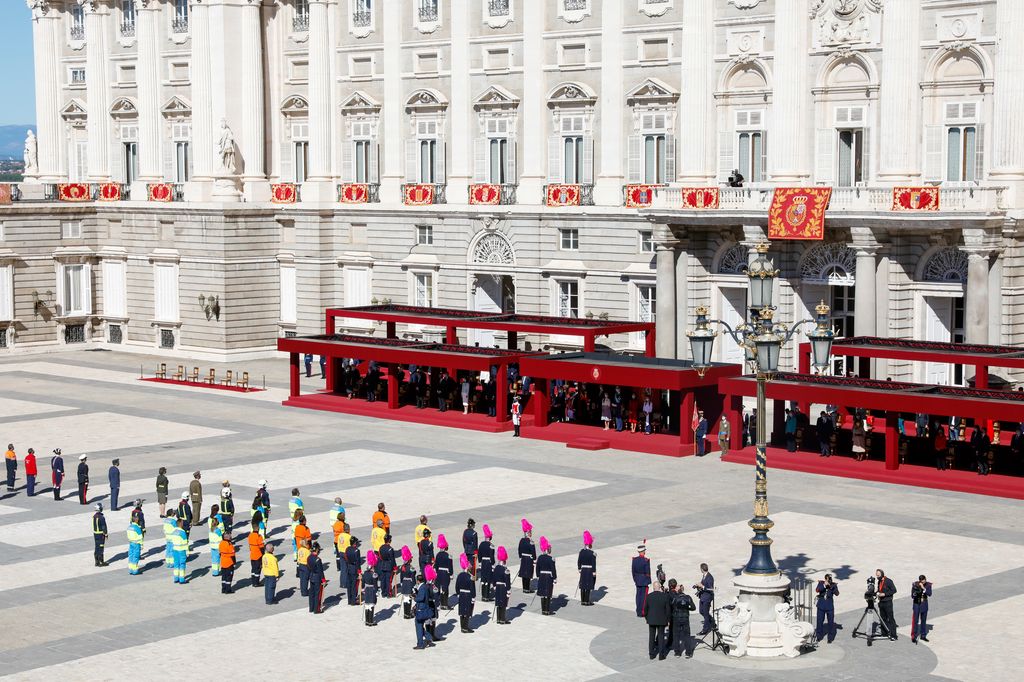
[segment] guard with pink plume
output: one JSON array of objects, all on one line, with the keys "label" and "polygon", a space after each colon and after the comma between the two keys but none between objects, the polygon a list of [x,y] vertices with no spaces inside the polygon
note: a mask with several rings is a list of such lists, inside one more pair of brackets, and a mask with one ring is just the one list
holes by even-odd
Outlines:
[{"label": "guard with pink plume", "polygon": [[410,563],[412,559],[412,553],[410,549],[407,545],[403,545],[401,549],[401,556],[404,563]]},{"label": "guard with pink plume", "polygon": [[475,631],[469,626],[475,605],[476,589],[473,577],[469,570],[471,563],[466,553],[462,553],[458,559],[462,570],[457,577],[455,587],[457,595],[461,632],[470,634]]},{"label": "guard with pink plume", "polygon": [[437,576],[436,571],[432,565],[426,565],[423,570],[423,572],[426,581],[431,582],[435,580]]},{"label": "guard with pink plume", "polygon": [[454,573],[454,562],[448,550],[449,546],[444,534],[438,534],[438,551],[433,564],[437,572],[435,583],[440,594],[441,607],[446,609],[450,608],[449,601],[451,581]]},{"label": "guard with pink plume", "polygon": [[507,610],[510,588],[512,582],[510,573],[507,567],[508,553],[504,546],[498,546],[496,552],[497,564],[493,570],[493,595],[495,604],[496,624],[509,624],[510,622],[507,618]]},{"label": "guard with pink plume", "polygon": [[592,548],[594,540],[589,530],[583,530],[583,546],[578,555],[577,565],[579,573],[579,582],[578,587],[582,606],[592,606],[591,596],[596,582],[596,555]]},{"label": "guard with pink plume", "polygon": [[557,573],[555,561],[551,555],[552,547],[546,537],[541,536],[540,541],[541,554],[536,561],[537,579],[538,577],[537,593],[541,598],[542,615],[548,616],[553,615],[551,607],[554,586],[557,580]]},{"label": "guard with pink plume", "polygon": [[483,528],[484,540],[479,544],[478,551],[478,563],[479,565],[478,576],[480,583],[481,600],[485,602],[493,601],[493,574],[495,563],[495,550],[492,542],[493,534],[487,524],[483,524]]},{"label": "guard with pink plume", "polygon": [[403,612],[403,619],[413,619],[414,615],[412,607],[413,603],[413,595],[416,588],[416,571],[412,564],[412,553],[408,546],[402,546],[401,551],[402,564],[398,570],[398,583]]},{"label": "guard with pink plume", "polygon": [[524,535],[521,539],[518,546],[518,554],[520,561],[519,576],[522,581],[523,594],[529,594],[533,592],[532,587],[532,581],[534,574],[534,566],[537,556],[536,546],[532,540],[532,526],[526,519],[522,519],[521,524]]},{"label": "guard with pink plume", "polygon": [[364,622],[366,626],[376,626],[377,624],[374,619],[374,612],[377,601],[379,589],[379,577],[376,567],[378,563],[378,557],[377,552],[371,550],[366,554],[367,567],[362,576],[362,601],[364,608]]}]

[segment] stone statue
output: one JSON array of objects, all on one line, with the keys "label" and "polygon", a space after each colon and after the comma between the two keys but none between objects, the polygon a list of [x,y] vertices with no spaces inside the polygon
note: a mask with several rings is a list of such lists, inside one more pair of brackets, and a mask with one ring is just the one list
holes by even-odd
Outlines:
[{"label": "stone statue", "polygon": [[24,176],[33,176],[38,175],[37,138],[31,128],[27,133],[24,146]]},{"label": "stone statue", "polygon": [[235,152],[235,146],[233,134],[226,120],[222,118],[221,125],[221,133],[219,142],[217,147],[221,160],[222,170],[228,175],[237,175],[237,170]]}]

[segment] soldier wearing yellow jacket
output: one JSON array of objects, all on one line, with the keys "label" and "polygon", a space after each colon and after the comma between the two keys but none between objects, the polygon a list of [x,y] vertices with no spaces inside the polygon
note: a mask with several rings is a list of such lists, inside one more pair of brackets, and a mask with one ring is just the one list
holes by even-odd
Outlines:
[{"label": "soldier wearing yellow jacket", "polygon": [[379,553],[380,549],[383,545],[385,540],[384,539],[387,534],[383,519],[378,519],[374,528],[372,529],[370,539],[373,551]]},{"label": "soldier wearing yellow jacket", "polygon": [[136,522],[131,521],[127,529],[127,538],[129,543],[128,558],[129,575],[138,575],[143,541],[143,532],[141,527]]}]

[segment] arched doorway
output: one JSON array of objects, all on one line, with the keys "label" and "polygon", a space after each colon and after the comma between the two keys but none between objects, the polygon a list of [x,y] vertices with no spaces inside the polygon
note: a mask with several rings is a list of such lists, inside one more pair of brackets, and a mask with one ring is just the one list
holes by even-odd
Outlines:
[{"label": "arched doorway", "polygon": [[[806,252],[800,262],[800,294],[799,299],[803,306],[798,319],[812,319],[814,307],[821,301],[825,301],[831,308],[833,330],[837,338],[854,335],[856,254],[849,246],[839,243],[817,244]],[[833,360],[832,375],[845,376],[852,368],[852,359],[837,355]]]},{"label": "arched doorway", "polygon": [[[516,309],[516,292],[514,276],[515,254],[513,247],[506,237],[498,232],[484,231],[477,235],[471,244],[469,251],[470,261],[473,271],[469,280],[468,306],[473,310],[498,314],[505,313],[514,313]],[[492,347],[498,345],[494,330],[470,330],[469,342],[484,347]]]},{"label": "arched doorway", "polygon": [[[962,343],[965,339],[964,321],[965,317],[964,293],[967,279],[968,255],[954,246],[938,248],[925,257],[918,277],[923,284],[920,292],[921,304],[915,307],[921,311],[921,318],[917,322],[917,337],[929,341]],[[964,366],[939,363],[924,363],[923,375],[915,378],[925,383],[947,385],[965,385]]]}]

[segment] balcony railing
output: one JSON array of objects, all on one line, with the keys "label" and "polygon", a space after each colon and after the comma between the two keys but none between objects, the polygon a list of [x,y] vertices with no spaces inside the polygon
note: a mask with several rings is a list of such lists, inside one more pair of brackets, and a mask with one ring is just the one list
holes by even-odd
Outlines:
[{"label": "balcony railing", "polygon": [[172,183],[172,201],[177,202],[184,201],[185,195],[185,183]]},{"label": "balcony railing", "polygon": [[127,19],[122,21],[120,28],[120,36],[127,38],[134,38],[136,34],[135,19]]},{"label": "balcony railing", "polygon": [[85,29],[84,25],[72,25],[70,29],[70,37],[72,40],[81,41],[85,39]]},{"label": "balcony railing", "polygon": [[[561,185],[575,187],[579,189],[579,203],[563,204],[569,206],[575,205],[586,206],[594,206],[594,201],[593,192],[594,188],[593,184],[586,184],[558,183]],[[544,185],[543,189],[542,204],[546,204],[546,200],[549,185]]]},{"label": "balcony railing", "polygon": [[[3,183],[8,185],[9,188],[10,198],[12,202],[16,202],[22,200],[22,193],[18,184],[16,183]],[[0,334],[2,334],[1,330]]]},{"label": "balcony railing", "polygon": [[372,21],[372,12],[369,10],[358,10],[353,12],[352,18],[353,26],[361,28],[370,26]]},{"label": "balcony railing", "polygon": [[435,22],[438,18],[438,9],[436,4],[432,3],[420,5],[418,13],[419,19],[422,22]]},{"label": "balcony railing", "polygon": [[294,15],[292,23],[293,31],[297,33],[308,32],[309,28],[309,15],[305,13]]},{"label": "balcony railing", "polygon": [[176,17],[172,22],[172,32],[175,34],[187,34],[189,31],[189,18],[186,16],[182,17]]},{"label": "balcony railing", "polygon": [[493,17],[508,16],[510,11],[509,4],[509,0],[489,0],[488,8],[489,16]]},{"label": "balcony railing", "polygon": [[59,196],[58,184],[47,183],[43,185],[43,201],[57,201]]},{"label": "balcony railing", "polygon": [[[346,184],[365,184],[367,188],[367,198],[365,203],[380,203],[380,183],[343,183],[336,186],[337,201],[341,202],[343,198],[343,194]],[[297,200],[302,201],[299,197]]]},{"label": "balcony railing", "polygon": [[[432,204],[447,204],[446,195],[446,184],[433,184],[434,189],[433,193]],[[403,198],[405,195],[407,185],[403,184],[401,188]],[[415,185],[429,184],[430,183],[411,183]]]},{"label": "balcony railing", "polygon": [[[515,184],[499,184],[499,192],[498,205],[515,205],[517,202],[517,190],[518,186]],[[473,184],[469,186],[469,200],[471,204],[472,202]]]}]

